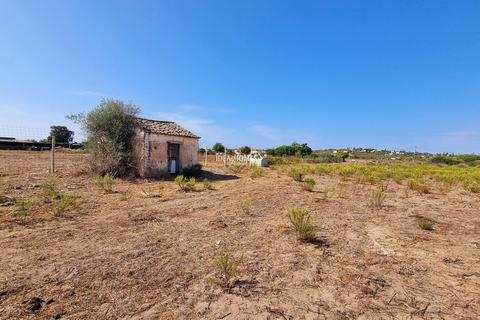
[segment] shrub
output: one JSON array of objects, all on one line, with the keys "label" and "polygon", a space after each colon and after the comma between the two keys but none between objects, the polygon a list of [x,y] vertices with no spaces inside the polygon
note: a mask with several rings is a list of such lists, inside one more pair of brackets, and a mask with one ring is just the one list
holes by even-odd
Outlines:
[{"label": "shrub", "polygon": [[201,176],[202,172],[202,168],[201,164],[196,164],[189,167],[183,168],[183,172],[182,172],[184,176],[190,178],[190,177],[194,177],[197,178]]},{"label": "shrub", "polygon": [[68,118],[80,124],[87,137],[86,147],[90,150],[91,157],[90,166],[92,171],[100,175],[104,175],[108,173],[112,173],[116,176],[124,176],[130,174],[134,170],[134,162],[132,156],[132,141],[137,123],[136,117],[139,113],[139,108],[132,104],[125,104],[120,100],[102,100],[98,106],[86,115],[85,114],[69,115]]},{"label": "shrub", "polygon": [[209,190],[213,189],[212,182],[206,178],[204,178],[202,182],[203,186],[203,187],[205,190]]},{"label": "shrub", "polygon": [[224,288],[229,289],[233,287],[236,282],[236,278],[239,272],[239,267],[243,264],[245,259],[244,254],[242,254],[238,257],[236,257],[228,251],[222,250],[216,259],[215,264],[218,274],[218,279],[211,279],[211,282]]},{"label": "shrub", "polygon": [[302,186],[303,189],[307,191],[313,191],[314,187],[315,187],[316,183],[314,179],[310,177],[308,177],[304,179]]},{"label": "shrub", "polygon": [[429,231],[433,230],[433,223],[427,220],[420,220],[418,224],[421,229]]},{"label": "shrub", "polygon": [[297,168],[292,168],[290,172],[290,175],[294,181],[299,182],[301,182],[303,179],[304,174],[303,171]]},{"label": "shrub", "polygon": [[316,228],[311,223],[311,215],[309,211],[305,209],[301,208],[287,208],[288,216],[295,229],[297,233],[298,238],[303,241],[311,241],[315,239]]},{"label": "shrub", "polygon": [[111,173],[107,173],[106,175],[100,176],[95,177],[95,182],[96,186],[100,188],[105,191],[105,192],[110,193],[113,191],[113,186],[115,182],[115,178]]},{"label": "shrub", "polygon": [[46,200],[52,202],[60,198],[62,193],[63,192],[59,189],[56,181],[52,179],[48,179],[50,180],[45,180],[42,185],[42,189],[45,196]]},{"label": "shrub", "polygon": [[62,194],[60,197],[52,202],[52,209],[55,215],[56,214],[60,214],[64,212],[68,207],[73,206],[74,206],[76,201],[76,197],[68,194]]},{"label": "shrub", "polygon": [[306,143],[302,144],[301,144],[294,142],[289,146],[285,145],[278,147],[274,149],[267,149],[266,152],[268,155],[281,157],[284,156],[292,156],[301,157],[312,154],[312,150]]},{"label": "shrub", "polygon": [[386,197],[387,186],[385,185],[381,185],[381,186],[373,190],[372,195],[372,206],[377,207],[382,207]]},{"label": "shrub", "polygon": [[25,224],[29,212],[34,205],[34,201],[30,200],[18,200],[14,205],[12,209],[12,214],[16,219],[20,221],[21,224]]},{"label": "shrub", "polygon": [[430,159],[430,162],[435,163],[441,163],[449,165],[455,165],[461,163],[462,161],[452,156],[446,156],[439,155],[435,156]]},{"label": "shrub", "polygon": [[252,167],[251,165],[250,176],[253,180],[254,179],[262,176],[263,174],[263,169],[261,167],[254,165]]},{"label": "shrub", "polygon": [[196,179],[193,177],[189,178],[191,179],[187,179],[182,175],[180,175],[175,178],[176,185],[177,184],[180,189],[181,190],[185,192],[192,191],[195,189]]}]

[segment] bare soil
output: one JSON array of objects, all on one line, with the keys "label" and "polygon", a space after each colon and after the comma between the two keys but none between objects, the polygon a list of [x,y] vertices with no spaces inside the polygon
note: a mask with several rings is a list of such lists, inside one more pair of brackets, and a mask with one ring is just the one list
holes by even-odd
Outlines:
[{"label": "bare soil", "polygon": [[[208,175],[213,182],[214,190],[203,190],[199,183],[196,192],[178,192],[174,181],[119,180],[110,194],[96,188],[86,166],[87,155],[79,153],[59,153],[57,157],[58,170],[56,177],[62,190],[80,195],[77,206],[58,216],[45,209],[32,210],[24,226],[11,215],[11,206],[0,206],[0,319],[480,319],[480,203],[478,195],[457,188],[445,195],[438,192],[422,195],[407,190],[405,186],[390,181],[385,204],[381,209],[370,206],[373,185],[360,185],[329,176],[315,176],[317,183],[314,192],[305,191],[281,170],[266,169],[262,177],[252,179],[248,172],[236,174],[221,166],[207,166]],[[41,197],[41,183],[50,176],[47,152],[0,151],[0,192],[10,198]],[[208,280],[218,277],[214,259],[223,247],[238,256],[244,252],[245,259],[234,287],[227,291]],[[308,208],[313,213],[318,239],[313,243],[299,243],[286,214],[286,208],[291,206]],[[434,231],[422,230],[417,223],[422,219],[433,221]],[[251,202],[250,213],[242,209],[246,202]]]}]

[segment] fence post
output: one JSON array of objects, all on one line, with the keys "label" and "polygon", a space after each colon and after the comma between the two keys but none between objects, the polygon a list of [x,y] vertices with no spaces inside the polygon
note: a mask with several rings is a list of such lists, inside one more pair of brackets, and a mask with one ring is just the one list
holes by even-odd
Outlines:
[{"label": "fence post", "polygon": [[224,165],[226,168],[227,164],[227,149],[225,146],[224,151]]},{"label": "fence post", "polygon": [[55,173],[55,137],[56,136],[52,135],[51,153],[51,166],[50,171],[52,175]]},{"label": "fence post", "polygon": [[205,162],[204,160],[205,163],[203,164],[207,165],[208,161],[208,147],[206,147],[205,150]]}]

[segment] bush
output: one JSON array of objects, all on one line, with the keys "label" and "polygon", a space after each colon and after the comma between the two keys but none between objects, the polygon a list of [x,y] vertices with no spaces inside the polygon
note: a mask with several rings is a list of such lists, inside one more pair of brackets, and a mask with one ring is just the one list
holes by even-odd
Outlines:
[{"label": "bush", "polygon": [[198,178],[201,176],[202,172],[202,165],[200,164],[196,164],[189,167],[183,168],[183,172],[182,172],[184,176],[189,178],[192,177]]},{"label": "bush", "polygon": [[274,149],[267,149],[266,151],[268,155],[281,157],[284,156],[292,156],[301,157],[312,154],[312,150],[306,143],[302,144],[301,144],[294,142],[289,146],[285,145],[278,147]]},{"label": "bush", "polygon": [[301,208],[287,208],[288,216],[295,229],[297,233],[298,238],[303,241],[311,241],[315,239],[316,229],[311,223],[311,215],[309,211],[305,209]]},{"label": "bush", "polygon": [[182,175],[180,175],[175,178],[176,185],[177,184],[181,190],[185,192],[192,191],[195,189],[196,180],[193,176],[189,179],[186,178]]},{"label": "bush", "polygon": [[386,196],[387,186],[385,185],[381,185],[381,186],[373,190],[372,195],[372,205],[379,208],[383,206],[384,200],[385,202]]},{"label": "bush", "polygon": [[292,168],[290,172],[290,175],[294,181],[299,182],[301,182],[303,179],[304,174],[303,171],[297,168]]},{"label": "bush", "polygon": [[315,187],[316,183],[314,179],[310,177],[308,177],[304,179],[302,186],[303,189],[307,191],[313,191],[314,187]]},{"label": "bush", "polygon": [[28,214],[33,206],[34,206],[34,201],[30,200],[18,200],[14,205],[12,209],[12,214],[21,224],[25,224]]},{"label": "bush", "polygon": [[245,259],[244,254],[242,254],[238,257],[236,257],[228,251],[223,250],[217,257],[215,263],[216,268],[219,275],[217,279],[211,279],[211,283],[218,285],[224,288],[229,289],[235,285],[236,281],[235,279],[238,275],[239,271],[239,267],[243,264]]},{"label": "bush", "polygon": [[251,165],[250,176],[253,180],[254,179],[262,176],[263,174],[263,169],[261,167],[254,165],[252,167]]},{"label": "bush", "polygon": [[68,207],[73,206],[74,206],[76,201],[76,197],[68,194],[62,194],[59,198],[52,202],[52,209],[55,215],[56,214],[60,214],[64,212]]},{"label": "bush", "polygon": [[427,220],[420,220],[418,224],[421,229],[429,231],[433,230],[433,223]]},{"label": "bush", "polygon": [[113,186],[115,182],[115,177],[110,173],[108,173],[103,176],[99,176],[95,177],[95,182],[96,186],[100,188],[105,191],[105,192],[110,193],[113,191]]},{"label": "bush", "polygon": [[132,139],[137,125],[136,118],[139,113],[139,109],[134,104],[125,104],[121,101],[115,100],[102,100],[96,108],[87,114],[69,115],[68,118],[80,124],[87,135],[86,147],[90,150],[91,158],[90,166],[92,171],[100,175],[104,175],[108,173],[112,173],[116,176],[124,176],[135,172],[135,167],[132,155]]},{"label": "bush", "polygon": [[204,178],[202,182],[203,186],[203,187],[205,190],[209,190],[213,189],[212,182],[206,178]]},{"label": "bush", "polygon": [[52,202],[60,198],[63,192],[59,189],[56,181],[52,179],[48,179],[50,180],[45,180],[42,185],[42,189],[45,197],[47,201]]}]

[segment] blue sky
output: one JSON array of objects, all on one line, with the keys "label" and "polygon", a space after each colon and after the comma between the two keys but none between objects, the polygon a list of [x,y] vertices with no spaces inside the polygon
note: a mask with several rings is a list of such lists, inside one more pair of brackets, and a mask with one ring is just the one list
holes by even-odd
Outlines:
[{"label": "blue sky", "polygon": [[314,148],[335,148],[355,146],[413,150],[417,146],[419,150],[435,152],[480,152],[480,1],[319,1],[225,1],[52,1],[0,0],[0,135],[44,134],[52,123],[74,126],[64,118],[64,114],[91,110],[102,97],[135,102],[142,110],[142,117],[176,121],[203,137],[200,145],[209,146],[218,141],[232,147],[243,145],[270,147],[295,141],[308,143]]}]

